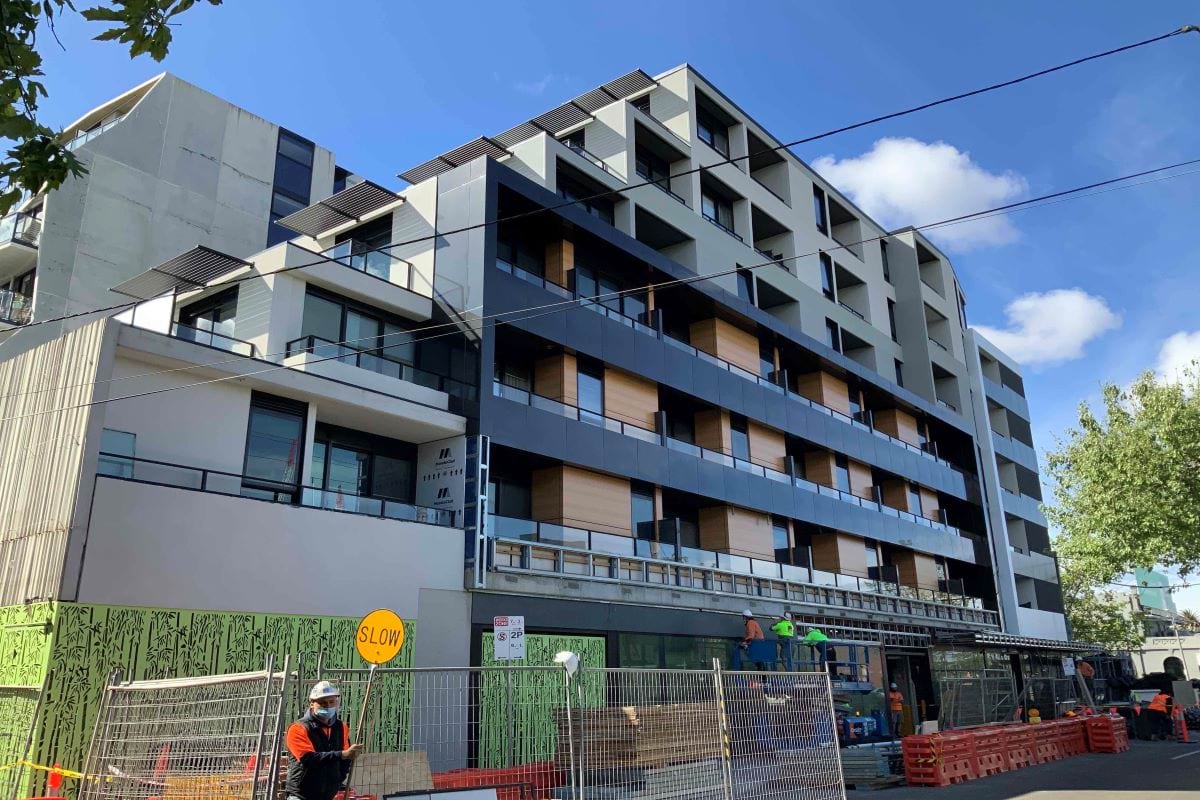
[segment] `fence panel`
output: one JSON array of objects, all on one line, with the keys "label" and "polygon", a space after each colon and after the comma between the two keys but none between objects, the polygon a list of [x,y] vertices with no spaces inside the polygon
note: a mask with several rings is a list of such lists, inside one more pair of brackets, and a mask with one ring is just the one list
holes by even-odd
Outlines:
[{"label": "fence panel", "polygon": [[845,796],[829,679],[826,673],[785,673],[769,672],[720,672],[722,701],[729,745],[729,771],[732,800],[745,800],[776,797],[791,800],[842,800]]},{"label": "fence panel", "polygon": [[0,800],[14,800],[19,796],[27,796],[32,775],[22,762],[28,759],[41,711],[45,688],[45,683],[40,686],[0,686],[0,765],[7,767],[0,774]]},{"label": "fence panel", "polygon": [[265,671],[208,677],[124,682],[113,680],[104,693],[88,756],[79,800],[271,800],[276,780],[283,717],[295,702],[288,689],[289,671],[273,672],[270,659]]}]

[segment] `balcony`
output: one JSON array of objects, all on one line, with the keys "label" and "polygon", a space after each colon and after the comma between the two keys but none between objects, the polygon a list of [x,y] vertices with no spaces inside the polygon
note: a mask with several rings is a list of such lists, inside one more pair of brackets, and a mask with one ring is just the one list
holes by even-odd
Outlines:
[{"label": "balcony", "polygon": [[569,419],[587,423],[645,442],[663,446],[668,449],[780,483],[790,485],[800,490],[830,498],[920,526],[966,538],[979,538],[975,535],[943,522],[893,508],[885,504],[807,480],[776,468],[757,459],[744,459],[677,439],[663,433],[597,414],[494,380],[492,395],[534,408],[544,410]]},{"label": "balcony", "polygon": [[103,452],[98,457],[97,475],[118,479],[222,495],[328,510],[401,521],[415,522],[446,527],[461,527],[454,512],[444,509],[434,509],[388,499],[358,496],[269,481],[229,472]]},{"label": "balcony", "polygon": [[687,204],[685,199],[671,190],[667,182],[660,180],[653,180],[646,176],[639,173],[639,177],[641,177],[651,185],[668,195],[681,204],[686,206]]},{"label": "balcony", "polygon": [[308,354],[315,357],[306,361],[306,365],[316,364],[327,361],[332,361],[366,370],[467,400],[473,400],[476,396],[475,387],[467,383],[418,368],[408,363],[375,353],[381,349],[386,349],[386,345],[374,350],[359,350],[312,335],[297,338],[287,343],[286,358]]},{"label": "balcony", "polygon": [[8,290],[0,290],[0,323],[15,325],[23,325],[30,322],[33,302],[30,297]]},{"label": "balcony", "polygon": [[406,289],[413,290],[413,270],[410,262],[392,255],[385,250],[375,249],[355,240],[346,240],[320,253],[332,259],[337,263],[378,278]]},{"label": "balcony", "polygon": [[703,218],[729,235],[741,242],[745,242],[744,238],[738,234],[731,228],[727,226],[714,217],[707,214],[702,214]]},{"label": "balcony", "polygon": [[36,264],[42,224],[41,219],[18,211],[0,219],[0,279],[23,273],[33,268]]},{"label": "balcony", "polygon": [[72,151],[102,134],[121,122],[124,116],[121,112],[112,115],[101,123],[88,130],[79,132],[64,144],[65,149]]},{"label": "balcony", "polygon": [[998,624],[996,613],[985,609],[979,598],[895,584],[718,552],[670,545],[523,519],[489,516],[490,564],[492,571],[557,576],[569,579],[619,584],[624,587],[660,588],[673,592],[682,591],[834,607],[993,626]]},{"label": "balcony", "polygon": [[232,353],[252,358],[256,357],[257,351],[253,344],[221,333],[210,329],[201,329],[178,323],[172,323],[170,333],[173,337]]},{"label": "balcony", "polygon": [[620,175],[607,164],[603,159],[586,149],[580,142],[573,138],[567,137],[559,141],[570,150],[592,164],[598,167],[603,171],[624,181],[624,177]]}]

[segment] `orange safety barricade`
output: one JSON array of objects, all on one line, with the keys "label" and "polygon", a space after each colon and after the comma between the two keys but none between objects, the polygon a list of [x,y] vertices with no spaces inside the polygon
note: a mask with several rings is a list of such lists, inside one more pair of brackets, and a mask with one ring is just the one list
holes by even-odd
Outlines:
[{"label": "orange safety barricade", "polygon": [[941,786],[964,782],[978,777],[973,733],[956,731],[952,732],[909,736],[902,739],[902,750],[906,782],[910,785]]}]

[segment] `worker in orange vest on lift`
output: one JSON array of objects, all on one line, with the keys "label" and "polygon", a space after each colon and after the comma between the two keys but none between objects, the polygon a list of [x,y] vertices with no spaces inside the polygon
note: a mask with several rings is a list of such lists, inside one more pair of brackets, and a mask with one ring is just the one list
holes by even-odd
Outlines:
[{"label": "worker in orange vest on lift", "polygon": [[1147,708],[1150,713],[1152,725],[1151,729],[1152,739],[1165,739],[1170,737],[1172,733],[1171,709],[1173,702],[1172,696],[1160,690],[1151,701]]}]

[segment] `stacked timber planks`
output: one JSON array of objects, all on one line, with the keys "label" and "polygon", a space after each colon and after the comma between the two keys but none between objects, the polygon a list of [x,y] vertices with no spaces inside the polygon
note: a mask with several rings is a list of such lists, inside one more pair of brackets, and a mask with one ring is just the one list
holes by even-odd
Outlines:
[{"label": "stacked timber planks", "polygon": [[568,734],[566,712],[556,712],[555,719],[558,731],[556,762],[565,768],[569,760],[569,751],[573,745],[577,763],[586,771],[601,771],[628,768],[656,769],[672,765],[720,758],[721,744],[718,711],[712,704],[673,704],[654,706],[629,706],[588,709],[572,712],[572,731]]}]

